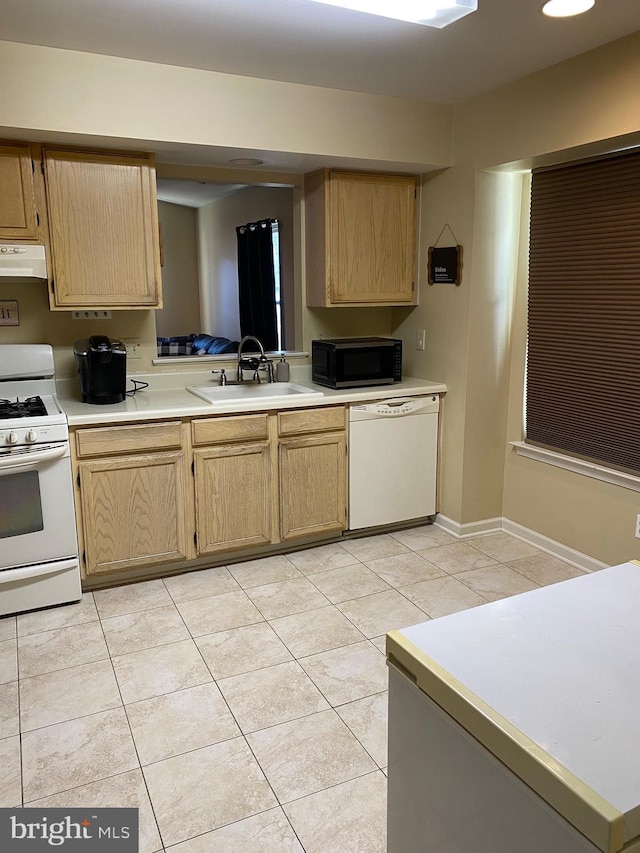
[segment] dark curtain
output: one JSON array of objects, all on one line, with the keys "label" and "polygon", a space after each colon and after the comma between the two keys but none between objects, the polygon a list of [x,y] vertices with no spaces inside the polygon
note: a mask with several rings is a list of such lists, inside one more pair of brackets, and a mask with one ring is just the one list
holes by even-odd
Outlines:
[{"label": "dark curtain", "polygon": [[272,224],[276,221],[267,219],[237,227],[239,294],[239,314],[241,335],[252,335],[260,339],[266,351],[274,351],[278,349],[273,248],[272,239]]}]

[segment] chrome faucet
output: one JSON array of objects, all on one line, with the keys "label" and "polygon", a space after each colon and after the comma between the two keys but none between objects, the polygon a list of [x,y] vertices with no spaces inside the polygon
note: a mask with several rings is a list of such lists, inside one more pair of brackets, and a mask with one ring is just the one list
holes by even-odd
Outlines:
[{"label": "chrome faucet", "polygon": [[[269,383],[275,381],[272,361],[266,357],[263,345],[255,336],[247,335],[242,338],[238,348],[237,381],[243,382],[243,370],[253,370],[253,381],[260,382],[260,371],[266,371]],[[257,344],[260,354],[260,358],[250,357],[241,358],[244,344],[249,341],[253,341]]]}]

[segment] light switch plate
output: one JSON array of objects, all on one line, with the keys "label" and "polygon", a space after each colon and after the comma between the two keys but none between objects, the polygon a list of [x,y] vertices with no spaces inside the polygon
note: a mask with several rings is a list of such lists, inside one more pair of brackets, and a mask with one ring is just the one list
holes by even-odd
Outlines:
[{"label": "light switch plate", "polygon": [[426,350],[425,349],[426,330],[416,330],[416,350],[422,351]]}]

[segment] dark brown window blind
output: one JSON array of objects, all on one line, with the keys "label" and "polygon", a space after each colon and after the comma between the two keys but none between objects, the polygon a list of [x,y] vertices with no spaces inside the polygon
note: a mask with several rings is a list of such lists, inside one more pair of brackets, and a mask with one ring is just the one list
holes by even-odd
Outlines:
[{"label": "dark brown window blind", "polygon": [[631,153],[547,170],[534,171],[532,179],[529,270],[527,382],[526,395],[526,441],[630,472],[640,472],[640,150]]}]

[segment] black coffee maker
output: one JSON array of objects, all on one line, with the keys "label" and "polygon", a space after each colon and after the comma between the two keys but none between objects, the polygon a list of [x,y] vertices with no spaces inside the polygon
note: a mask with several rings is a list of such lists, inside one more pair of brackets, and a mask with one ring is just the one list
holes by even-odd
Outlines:
[{"label": "black coffee maker", "polygon": [[121,341],[101,335],[96,335],[75,342],[73,350],[80,387],[82,402],[94,404],[112,404],[121,402],[125,399],[126,389],[126,348]]}]

